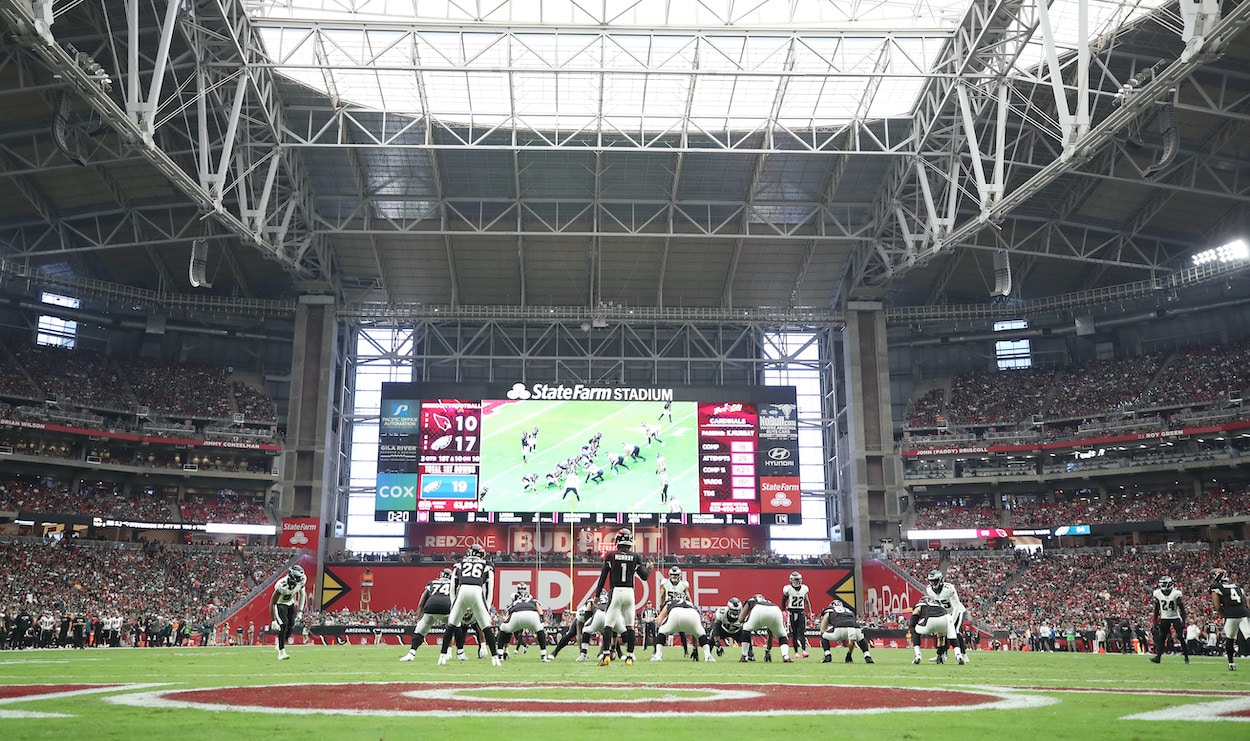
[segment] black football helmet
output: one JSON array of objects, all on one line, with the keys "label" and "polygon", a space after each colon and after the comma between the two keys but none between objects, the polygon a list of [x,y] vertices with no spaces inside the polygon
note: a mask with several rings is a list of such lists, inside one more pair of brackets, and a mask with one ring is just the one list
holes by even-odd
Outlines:
[{"label": "black football helmet", "polygon": [[485,552],[481,545],[475,543],[469,546],[466,552],[466,556],[470,557],[485,558]]},{"label": "black football helmet", "polygon": [[928,584],[935,593],[939,593],[944,585],[944,577],[941,571],[935,569],[930,571],[928,575]]},{"label": "black football helmet", "polygon": [[627,528],[621,528],[617,533],[615,537],[615,542],[618,550],[631,550],[633,547],[633,533]]}]

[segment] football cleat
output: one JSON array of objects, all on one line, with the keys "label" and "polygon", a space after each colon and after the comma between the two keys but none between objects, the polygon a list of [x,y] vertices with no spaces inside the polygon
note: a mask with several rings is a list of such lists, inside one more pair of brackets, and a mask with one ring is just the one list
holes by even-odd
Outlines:
[{"label": "football cleat", "polygon": [[1190,663],[1190,658],[1189,656],[1185,656],[1184,659],[1184,663],[1187,665],[1191,664]]},{"label": "football cleat", "polygon": [[705,657],[704,661],[708,663],[716,663],[716,659],[713,655],[709,655]]},{"label": "football cleat", "polygon": [[650,660],[650,661],[655,662],[661,662],[663,657],[658,654],[653,654]]},{"label": "football cleat", "polygon": [[278,660],[286,660],[290,658],[285,651],[280,651],[277,656]]},{"label": "football cleat", "polygon": [[913,665],[918,665],[922,663],[922,658],[919,656],[915,656],[912,662]]},{"label": "football cleat", "polygon": [[406,654],[399,659],[402,662],[409,662],[415,660],[415,652],[410,651],[410,652]]},{"label": "football cleat", "polygon": [[542,662],[547,663],[552,661],[552,657],[549,655],[544,655],[540,658]]},{"label": "football cleat", "polygon": [[864,657],[864,663],[869,664],[873,664],[875,663],[873,659],[870,655],[865,654]]},{"label": "football cleat", "polygon": [[634,662],[634,657],[632,656],[627,656],[625,659],[625,665],[628,666],[633,666]]},{"label": "football cleat", "polygon": [[700,660],[699,653],[696,649],[690,653],[689,657],[692,661],[697,662]]},{"label": "football cleat", "polygon": [[459,652],[456,657],[458,661],[467,661],[467,657],[463,652]]},{"label": "football cleat", "polygon": [[1228,667],[1230,671],[1236,671],[1237,669],[1235,663],[1229,663]]},{"label": "football cleat", "polygon": [[793,658],[787,656],[782,659],[783,664],[784,663],[793,663]]},{"label": "football cleat", "polygon": [[848,652],[845,656],[844,661],[844,663],[853,663],[853,658],[852,654]]},{"label": "football cleat", "polygon": [[1161,663],[1161,657],[1157,656],[1152,656],[1148,659],[1153,663],[1157,664]]},{"label": "football cleat", "polygon": [[606,666],[610,665],[611,661],[611,654],[603,654],[600,658],[599,662],[599,666]]},{"label": "football cleat", "polygon": [[945,657],[943,656],[938,656],[936,659],[936,663],[941,665],[946,663],[945,661]]},{"label": "football cleat", "polygon": [[[739,663],[746,663],[748,662],[748,658],[744,656],[743,656],[739,658]],[[1230,669],[1234,666],[1230,664]]]},{"label": "football cleat", "polygon": [[809,653],[805,650],[801,652],[800,656],[803,658],[809,658]]},{"label": "football cleat", "polygon": [[575,661],[580,663],[581,662],[585,662],[587,659],[587,654],[585,653],[580,653]]},{"label": "football cleat", "polygon": [[829,654],[825,654],[821,662],[822,663],[832,663],[832,656]]},{"label": "football cleat", "polygon": [[956,663],[959,665],[964,665],[968,663],[967,658],[961,654],[956,654]]},{"label": "football cleat", "polygon": [[492,656],[492,666],[502,666],[502,660],[497,656]]}]

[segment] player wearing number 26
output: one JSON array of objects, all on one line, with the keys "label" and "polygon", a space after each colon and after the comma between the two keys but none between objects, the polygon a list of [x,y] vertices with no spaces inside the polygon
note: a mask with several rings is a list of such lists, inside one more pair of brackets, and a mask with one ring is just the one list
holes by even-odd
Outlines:
[{"label": "player wearing number 26", "polygon": [[1176,587],[1172,578],[1166,575],[1160,578],[1158,586],[1152,593],[1153,609],[1153,625],[1155,633],[1155,655],[1150,659],[1154,663],[1160,663],[1163,652],[1170,640],[1173,630],[1182,648],[1185,664],[1190,663],[1189,652],[1184,633],[1187,616],[1182,597],[1182,591]]}]

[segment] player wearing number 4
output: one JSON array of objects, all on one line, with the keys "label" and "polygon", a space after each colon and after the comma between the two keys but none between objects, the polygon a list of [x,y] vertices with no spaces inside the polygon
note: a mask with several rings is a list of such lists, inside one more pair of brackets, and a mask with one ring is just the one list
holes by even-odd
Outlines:
[{"label": "player wearing number 4", "polygon": [[1169,576],[1162,576],[1159,581],[1158,588],[1153,591],[1152,596],[1154,605],[1153,612],[1153,624],[1155,635],[1155,654],[1150,660],[1154,663],[1160,663],[1162,654],[1171,637],[1173,630],[1181,645],[1185,663],[1190,664],[1189,650],[1184,635],[1187,618],[1186,612],[1182,599],[1182,591],[1174,586],[1174,580]]},{"label": "player wearing number 4", "polygon": [[1208,573],[1208,580],[1212,603],[1218,616],[1223,619],[1223,632],[1225,639],[1225,649],[1230,672],[1237,669],[1234,661],[1236,640],[1239,630],[1243,635],[1250,636],[1250,611],[1247,606],[1245,594],[1241,587],[1231,580],[1224,568],[1215,568]]},{"label": "player wearing number 4", "polygon": [[605,586],[610,586],[609,600],[602,632],[602,648],[600,656],[600,667],[611,664],[611,650],[615,636],[619,634],[624,638],[626,651],[625,664],[630,667],[634,662],[634,653],[636,637],[633,627],[636,617],[634,582],[636,577],[644,581],[650,578],[653,563],[649,561],[644,564],[641,555],[632,551],[633,536],[630,530],[622,528],[615,537],[617,550],[605,556],[601,573],[593,593],[598,595]]},{"label": "player wearing number 4", "polygon": [[282,661],[289,658],[285,649],[295,624],[304,610],[306,576],[302,567],[297,564],[292,566],[284,577],[275,583],[270,602],[270,612],[272,620],[272,628],[277,634],[277,658]]}]

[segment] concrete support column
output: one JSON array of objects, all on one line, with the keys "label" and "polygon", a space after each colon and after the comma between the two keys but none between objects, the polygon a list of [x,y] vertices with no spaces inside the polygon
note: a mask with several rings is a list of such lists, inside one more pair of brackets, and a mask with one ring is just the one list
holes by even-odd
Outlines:
[{"label": "concrete support column", "polygon": [[325,540],[325,515],[335,512],[337,444],[333,425],[334,387],[338,338],[336,308],[333,297],[315,295],[301,297],[296,311],[286,445],[284,449],[281,491],[274,508],[279,517],[323,517],[322,544]]},{"label": "concrete support column", "polygon": [[858,581],[863,584],[861,566],[871,547],[884,538],[899,539],[901,518],[896,498],[904,493],[901,481],[901,462],[894,446],[885,312],[881,303],[874,301],[852,301],[847,304],[845,329],[844,376],[846,384],[847,419],[851,465],[845,469],[850,474],[843,483],[850,509],[849,521],[854,527],[853,547]]}]

